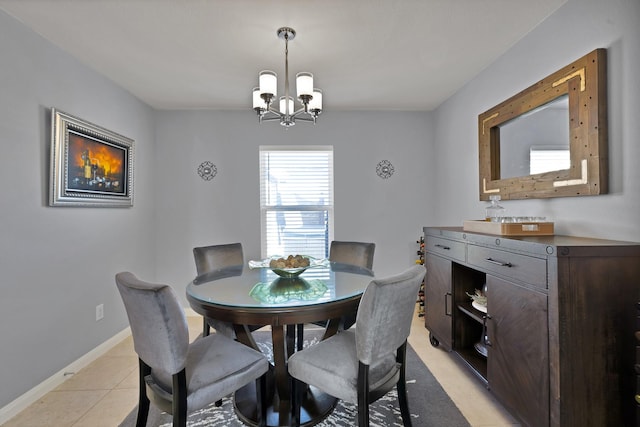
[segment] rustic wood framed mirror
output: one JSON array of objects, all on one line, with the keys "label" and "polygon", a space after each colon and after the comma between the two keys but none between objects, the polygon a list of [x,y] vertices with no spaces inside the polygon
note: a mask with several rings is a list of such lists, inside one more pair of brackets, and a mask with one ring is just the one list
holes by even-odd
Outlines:
[{"label": "rustic wood framed mirror", "polygon": [[502,200],[578,196],[603,194],[607,192],[608,171],[607,134],[606,49],[597,49],[478,116],[479,142],[479,170],[480,200],[489,200],[490,195],[500,195]]}]

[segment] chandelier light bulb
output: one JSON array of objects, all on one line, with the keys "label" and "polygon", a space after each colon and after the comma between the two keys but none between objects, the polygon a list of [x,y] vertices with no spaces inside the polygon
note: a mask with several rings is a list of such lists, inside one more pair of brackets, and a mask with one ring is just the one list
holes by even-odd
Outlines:
[{"label": "chandelier light bulb", "polygon": [[318,113],[322,111],[322,90],[315,88],[313,90],[313,97],[309,103],[308,108],[310,111]]},{"label": "chandelier light bulb", "polygon": [[297,97],[304,102],[305,98],[313,96],[313,74],[308,72],[301,72],[296,75],[296,79]]},{"label": "chandelier light bulb", "polygon": [[254,88],[252,93],[253,105],[253,109],[256,110],[264,110],[265,108],[265,102],[261,97],[260,89],[261,88],[258,87]]},{"label": "chandelier light bulb", "polygon": [[260,72],[259,75],[260,92],[261,96],[265,97],[274,97],[277,93],[277,74],[272,71],[266,70]]},{"label": "chandelier light bulb", "polygon": [[294,111],[294,101],[292,97],[290,95],[288,98],[288,112],[287,109],[287,97],[283,96],[281,98],[280,96],[279,106],[280,112],[281,114],[285,114],[292,115]]}]

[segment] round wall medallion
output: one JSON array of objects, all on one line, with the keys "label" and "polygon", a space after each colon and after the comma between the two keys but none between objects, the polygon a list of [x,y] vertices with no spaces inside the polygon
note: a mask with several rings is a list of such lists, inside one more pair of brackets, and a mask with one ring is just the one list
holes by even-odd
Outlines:
[{"label": "round wall medallion", "polygon": [[378,163],[376,168],[376,172],[378,176],[384,179],[387,179],[392,176],[395,170],[394,169],[393,165],[387,160],[383,160]]},{"label": "round wall medallion", "polygon": [[217,172],[216,165],[209,161],[205,161],[199,165],[198,169],[198,173],[203,180],[208,181],[212,180],[216,176]]}]

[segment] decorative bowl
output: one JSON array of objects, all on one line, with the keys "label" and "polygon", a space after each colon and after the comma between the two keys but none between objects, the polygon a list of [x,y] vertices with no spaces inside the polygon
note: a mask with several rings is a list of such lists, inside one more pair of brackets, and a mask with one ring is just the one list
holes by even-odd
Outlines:
[{"label": "decorative bowl", "polygon": [[279,256],[273,256],[261,261],[249,261],[249,268],[267,268],[274,272],[277,275],[284,278],[295,278],[299,276],[308,269],[317,267],[328,266],[329,264],[327,259],[317,259],[310,256],[303,255],[301,256],[309,260],[309,265],[304,267],[280,268],[270,266],[272,260],[276,260],[285,257]]},{"label": "decorative bowl", "polygon": [[298,268],[270,268],[274,273],[281,277],[286,278],[296,278],[310,267],[300,267]]}]

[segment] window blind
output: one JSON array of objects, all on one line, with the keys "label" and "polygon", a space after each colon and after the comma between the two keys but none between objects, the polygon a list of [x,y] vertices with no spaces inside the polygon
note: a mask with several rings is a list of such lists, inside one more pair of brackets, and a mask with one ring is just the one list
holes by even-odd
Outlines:
[{"label": "window blind", "polygon": [[275,255],[303,254],[319,258],[328,258],[329,243],[333,238],[333,146],[307,146],[303,147],[281,146],[260,146],[260,196],[261,218],[261,244],[262,256],[266,258]]},{"label": "window blind", "polygon": [[544,173],[545,172],[569,169],[571,167],[570,160],[570,151],[568,147],[550,147],[532,146],[530,149],[530,174]]}]

